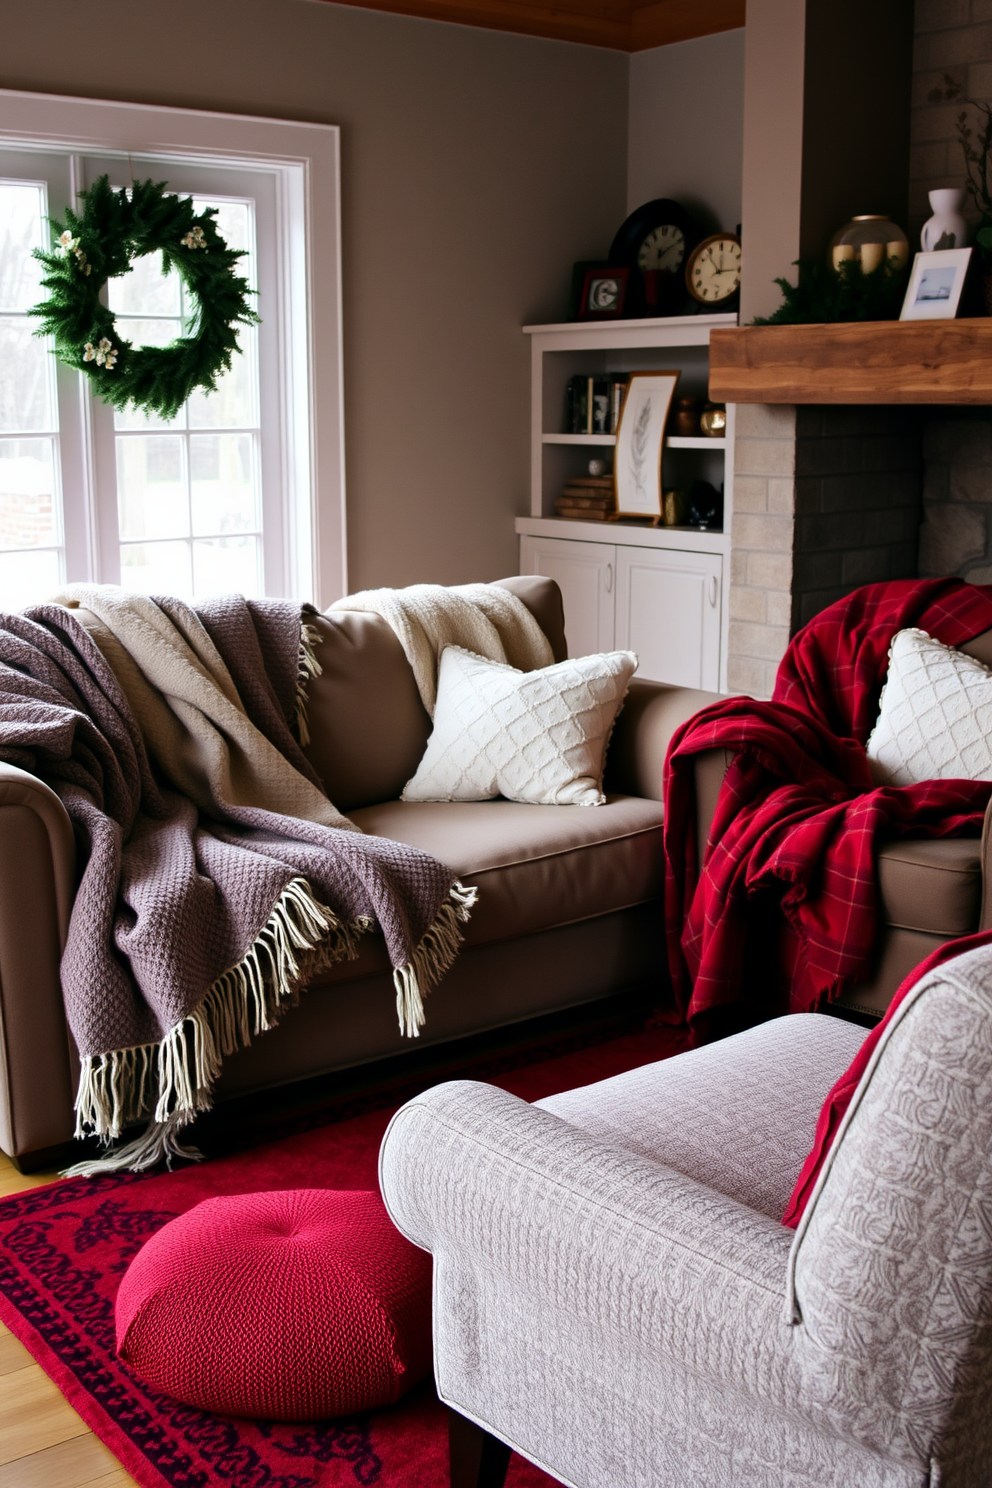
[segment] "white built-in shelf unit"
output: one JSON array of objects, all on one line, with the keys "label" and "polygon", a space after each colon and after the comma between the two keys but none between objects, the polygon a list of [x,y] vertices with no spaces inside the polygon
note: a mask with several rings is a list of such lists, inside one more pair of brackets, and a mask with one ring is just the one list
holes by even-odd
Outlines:
[{"label": "white built-in shelf unit", "polygon": [[573,653],[630,645],[642,657],[642,674],[661,680],[715,688],[725,685],[728,616],[724,593],[729,566],[733,481],[734,408],[728,407],[726,437],[669,437],[663,454],[663,486],[689,488],[696,478],[724,488],[724,522],[721,530],[565,519],[554,516],[554,503],[568,480],[586,473],[597,451],[610,463],[615,435],[563,433],[567,385],[572,375],[601,376],[634,371],[679,370],[675,396],[707,397],[710,330],[738,323],[733,313],[527,326],[532,362],[530,515],[516,519],[523,572],[545,572],[562,586],[566,610],[566,628]]}]

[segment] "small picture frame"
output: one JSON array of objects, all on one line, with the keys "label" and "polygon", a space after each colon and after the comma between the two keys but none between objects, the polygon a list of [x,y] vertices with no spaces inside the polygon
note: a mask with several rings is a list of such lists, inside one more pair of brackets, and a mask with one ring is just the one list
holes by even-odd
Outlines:
[{"label": "small picture frame", "polygon": [[658,523],[663,520],[662,457],[667,420],[679,375],[678,371],[653,371],[630,373],[617,428],[614,467],[614,484],[617,516],[649,518]]},{"label": "small picture frame", "polygon": [[594,267],[586,269],[583,279],[578,310],[578,320],[597,320],[614,319],[622,316],[627,293],[629,271],[627,267]]},{"label": "small picture frame", "polygon": [[972,253],[972,248],[963,248],[916,253],[900,316],[900,320],[951,319],[956,317]]}]

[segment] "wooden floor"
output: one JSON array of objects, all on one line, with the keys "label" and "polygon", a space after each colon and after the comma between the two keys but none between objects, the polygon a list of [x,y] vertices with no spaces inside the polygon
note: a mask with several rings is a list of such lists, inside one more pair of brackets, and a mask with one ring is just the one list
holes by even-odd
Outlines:
[{"label": "wooden floor", "polygon": [[[20,1342],[0,1323],[0,1488],[136,1488],[135,1481],[87,1426]],[[0,1199],[30,1188],[53,1182],[59,1176],[53,1172],[25,1176],[18,1173],[4,1155],[0,1153]]]}]

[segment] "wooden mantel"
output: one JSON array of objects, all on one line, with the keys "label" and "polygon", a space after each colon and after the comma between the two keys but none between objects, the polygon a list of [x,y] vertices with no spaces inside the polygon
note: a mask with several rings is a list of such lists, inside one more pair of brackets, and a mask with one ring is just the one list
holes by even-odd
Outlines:
[{"label": "wooden mantel", "polygon": [[964,319],[951,321],[871,322],[813,325],[753,326],[712,330],[710,344],[710,398],[718,402],[778,404],[992,404],[992,319]]}]

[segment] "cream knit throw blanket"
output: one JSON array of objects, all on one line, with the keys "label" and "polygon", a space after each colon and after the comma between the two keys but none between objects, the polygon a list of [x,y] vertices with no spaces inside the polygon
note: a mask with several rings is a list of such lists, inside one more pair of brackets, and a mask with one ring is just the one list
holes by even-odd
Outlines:
[{"label": "cream knit throw blanket", "polygon": [[91,612],[81,617],[114,671],[135,716],[149,752],[167,780],[202,811],[221,816],[233,806],[252,807],[345,830],[360,830],[250,722],[228,669],[203,624],[189,607],[177,599],[152,599],[111,586],[73,584],[54,597],[54,603]]},{"label": "cream knit throw blanket", "polygon": [[554,656],[548,640],[525,604],[516,596],[498,586],[479,583],[449,588],[437,585],[420,584],[401,589],[366,590],[337,601],[330,609],[371,612],[383,618],[396,633],[413,671],[426,710],[433,717],[436,698],[438,668],[442,651],[451,644],[527,672],[553,664]]}]

